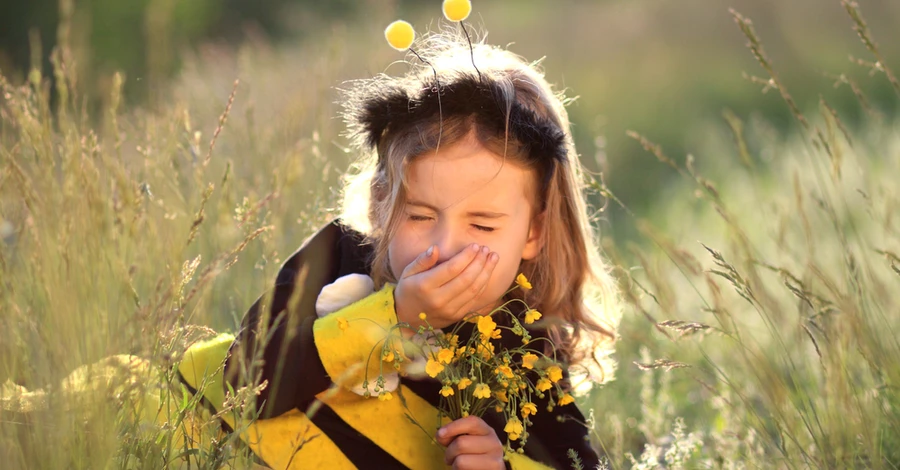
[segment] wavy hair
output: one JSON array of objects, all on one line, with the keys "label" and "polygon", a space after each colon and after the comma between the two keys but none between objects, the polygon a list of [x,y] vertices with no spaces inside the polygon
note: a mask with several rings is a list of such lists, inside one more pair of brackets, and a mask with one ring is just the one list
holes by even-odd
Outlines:
[{"label": "wavy hair", "polygon": [[397,280],[388,263],[388,246],[401,221],[408,165],[416,158],[472,136],[487,150],[537,174],[533,195],[534,216],[542,217],[542,248],[536,258],[522,262],[520,269],[535,286],[522,299],[545,315],[551,340],[569,365],[576,391],[584,391],[591,384],[611,380],[615,365],[611,358],[621,308],[615,284],[598,248],[595,228],[591,225],[586,194],[586,179],[573,144],[564,94],[555,92],[544,77],[538,62],[529,63],[509,51],[480,43],[470,45],[461,35],[447,31],[420,38],[415,49],[428,65],[412,66],[408,74],[397,78],[384,75],[352,82],[342,91],[343,114],[353,146],[359,151],[359,157],[343,180],[341,214],[342,222],[367,235],[374,246],[372,274],[377,286]]}]

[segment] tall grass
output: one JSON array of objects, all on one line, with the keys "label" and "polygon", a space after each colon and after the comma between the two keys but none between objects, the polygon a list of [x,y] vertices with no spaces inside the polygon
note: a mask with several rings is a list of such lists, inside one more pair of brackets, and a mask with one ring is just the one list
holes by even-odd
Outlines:
[{"label": "tall grass", "polygon": [[[232,56],[215,49],[189,66],[171,90],[172,100],[153,109],[122,109],[120,78],[114,81],[100,119],[89,118],[63,44],[55,56],[56,100],[51,100],[50,82],[35,69],[22,87],[0,78],[0,441],[3,468],[194,468],[243,468],[253,464],[233,435],[220,433],[216,420],[191,413],[196,403],[182,396],[172,369],[189,343],[235,326],[237,319],[272,279],[279,264],[308,232],[329,218],[337,177],[349,159],[331,141],[340,129],[322,92],[339,80],[334,68],[347,44],[333,44],[332,59],[309,58],[297,72],[307,84],[274,105],[255,98],[267,88],[265,64],[282,58],[259,43]],[[826,100],[812,114],[795,104],[747,18],[733,13],[764,75],[750,80],[780,95],[802,131],[783,142],[764,121],[726,113],[727,137],[714,130],[695,156],[673,157],[637,131],[631,135],[648,150],[647,164],[656,158],[682,178],[681,184],[660,189],[653,213],[632,216],[641,240],[606,240],[604,251],[615,263],[630,310],[620,330],[618,379],[587,400],[598,442],[614,467],[815,468],[894,468],[900,465],[900,342],[896,339],[900,306],[900,194],[895,187],[900,168],[900,132],[890,118],[874,113],[860,131],[849,131]],[[842,3],[871,58],[854,60],[894,86],[897,77],[883,58],[855,3]],[[865,86],[848,79],[840,78],[868,113]],[[628,208],[599,177],[595,189],[612,204]],[[199,429],[200,441],[189,447],[180,438],[185,429]],[[61,390],[78,382],[87,393],[72,395]],[[231,66],[242,81],[223,77]]]},{"label": "tall grass", "polygon": [[[895,186],[900,169],[900,134],[895,126],[875,115],[865,129],[852,136],[826,101],[822,100],[817,113],[806,116],[798,107],[777,73],[749,19],[732,13],[764,75],[749,79],[779,94],[803,131],[786,143],[772,143],[767,126],[726,113],[732,142],[714,142],[701,154],[675,159],[642,134],[630,133],[652,156],[683,177],[683,184],[665,190],[665,200],[651,217],[633,219],[644,240],[605,246],[620,269],[623,289],[635,315],[623,321],[620,360],[635,367],[623,367],[616,384],[597,394],[594,411],[609,418],[599,421],[601,443],[611,449],[641,449],[623,458],[621,451],[609,453],[615,466],[631,463],[638,468],[751,467],[804,468],[895,468],[900,465],[900,412],[898,408],[900,301],[896,293],[900,287],[900,194]],[[883,62],[856,4],[844,1],[851,23],[874,60],[856,60],[893,84],[896,80],[888,64]],[[627,208],[601,180],[595,186],[605,196]],[[633,393],[640,382],[640,401],[633,403],[619,401]]]}]

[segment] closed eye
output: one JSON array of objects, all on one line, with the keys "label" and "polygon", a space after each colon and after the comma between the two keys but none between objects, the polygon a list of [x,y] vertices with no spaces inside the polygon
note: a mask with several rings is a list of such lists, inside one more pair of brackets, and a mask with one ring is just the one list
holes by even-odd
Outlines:
[{"label": "closed eye", "polygon": [[473,227],[477,229],[478,230],[486,232],[493,232],[495,229],[496,228],[484,226],[473,224]]},{"label": "closed eye", "polygon": [[408,216],[409,220],[414,221],[426,221],[431,219],[431,217],[419,215],[409,214]]}]

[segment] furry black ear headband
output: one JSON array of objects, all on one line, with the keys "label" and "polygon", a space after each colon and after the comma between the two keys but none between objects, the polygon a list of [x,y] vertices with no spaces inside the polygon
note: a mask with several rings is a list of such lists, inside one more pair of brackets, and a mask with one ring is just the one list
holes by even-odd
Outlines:
[{"label": "furry black ear headband", "polygon": [[422,81],[420,89],[411,93],[401,85],[386,85],[359,103],[360,108],[351,117],[365,144],[373,150],[378,150],[385,139],[389,139],[391,135],[421,123],[452,117],[471,117],[478,128],[491,132],[499,136],[507,135],[529,159],[536,162],[550,161],[565,162],[567,151],[565,134],[558,126],[546,119],[539,117],[532,111],[515,101],[507,112],[499,85],[494,81],[475,74],[463,74],[450,83],[438,83],[438,79],[430,78]]}]

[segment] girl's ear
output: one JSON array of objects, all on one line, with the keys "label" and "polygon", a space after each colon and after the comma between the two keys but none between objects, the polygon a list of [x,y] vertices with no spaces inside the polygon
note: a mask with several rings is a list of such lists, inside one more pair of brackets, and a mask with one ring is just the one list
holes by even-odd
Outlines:
[{"label": "girl's ear", "polygon": [[544,241],[542,236],[545,212],[541,212],[541,213],[532,218],[527,239],[523,249],[522,258],[524,260],[531,260],[535,258],[543,247]]}]

